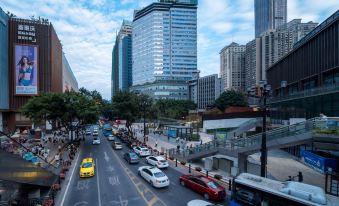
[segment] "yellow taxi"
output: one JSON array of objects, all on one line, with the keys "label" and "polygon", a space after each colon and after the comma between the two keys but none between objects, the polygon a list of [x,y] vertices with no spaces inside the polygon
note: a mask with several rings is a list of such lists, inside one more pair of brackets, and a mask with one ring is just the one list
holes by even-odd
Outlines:
[{"label": "yellow taxi", "polygon": [[90,177],[94,176],[95,172],[94,169],[95,171],[95,165],[93,159],[94,158],[86,158],[84,159],[83,159],[81,164],[80,167],[80,171],[79,173],[80,177]]}]

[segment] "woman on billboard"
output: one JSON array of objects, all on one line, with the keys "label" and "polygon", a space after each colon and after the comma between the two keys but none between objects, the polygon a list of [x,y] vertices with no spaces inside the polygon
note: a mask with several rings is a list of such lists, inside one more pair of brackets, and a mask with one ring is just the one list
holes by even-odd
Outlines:
[{"label": "woman on billboard", "polygon": [[19,66],[18,82],[20,86],[28,86],[32,85],[33,73],[33,62],[30,62],[28,57],[26,56],[22,56],[21,60],[19,61],[17,65]]}]

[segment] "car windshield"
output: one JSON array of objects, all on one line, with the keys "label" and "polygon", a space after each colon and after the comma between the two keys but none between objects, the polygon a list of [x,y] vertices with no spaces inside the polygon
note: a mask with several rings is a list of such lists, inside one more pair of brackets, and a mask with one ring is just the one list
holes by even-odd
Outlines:
[{"label": "car windshield", "polygon": [[167,163],[167,161],[165,160],[160,160],[161,163]]},{"label": "car windshield", "polygon": [[208,186],[213,189],[217,189],[221,186],[216,183],[212,181],[211,181],[207,183]]},{"label": "car windshield", "polygon": [[155,175],[154,176],[158,178],[160,177],[164,177],[166,175],[162,172],[157,172],[153,174]]},{"label": "car windshield", "polygon": [[133,158],[138,158],[138,156],[134,153],[130,153],[130,157]]},{"label": "car windshield", "polygon": [[82,168],[88,168],[92,167],[92,163],[88,162],[89,163],[84,163],[82,166]]},{"label": "car windshield", "polygon": [[144,148],[140,149],[145,152],[149,150],[145,148]]},{"label": "car windshield", "polygon": [[119,142],[115,142],[115,145],[121,145],[121,143]]}]

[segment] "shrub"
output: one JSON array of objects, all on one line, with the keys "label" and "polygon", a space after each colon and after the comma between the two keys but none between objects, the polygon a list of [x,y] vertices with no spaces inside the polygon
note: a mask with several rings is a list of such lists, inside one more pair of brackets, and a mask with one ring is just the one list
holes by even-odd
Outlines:
[{"label": "shrub", "polygon": [[181,161],[180,163],[183,165],[187,164],[186,163],[186,161]]},{"label": "shrub", "polygon": [[174,160],[174,157],[170,156],[169,158],[170,160]]},{"label": "shrub", "polygon": [[216,174],[215,173],[214,178],[219,180],[223,178],[221,177],[223,176]]},{"label": "shrub", "polygon": [[199,172],[202,171],[201,167],[195,167],[195,170]]}]

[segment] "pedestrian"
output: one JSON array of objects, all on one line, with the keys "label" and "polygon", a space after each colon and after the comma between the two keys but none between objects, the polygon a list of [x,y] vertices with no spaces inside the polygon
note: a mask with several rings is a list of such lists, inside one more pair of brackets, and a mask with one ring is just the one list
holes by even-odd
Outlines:
[{"label": "pedestrian", "polygon": [[203,143],[202,138],[200,141],[200,145],[204,144]]},{"label": "pedestrian", "polygon": [[157,148],[157,144],[158,144],[156,139],[155,144],[156,149]]},{"label": "pedestrian", "polygon": [[61,151],[61,145],[59,145],[58,148],[59,154]]}]

